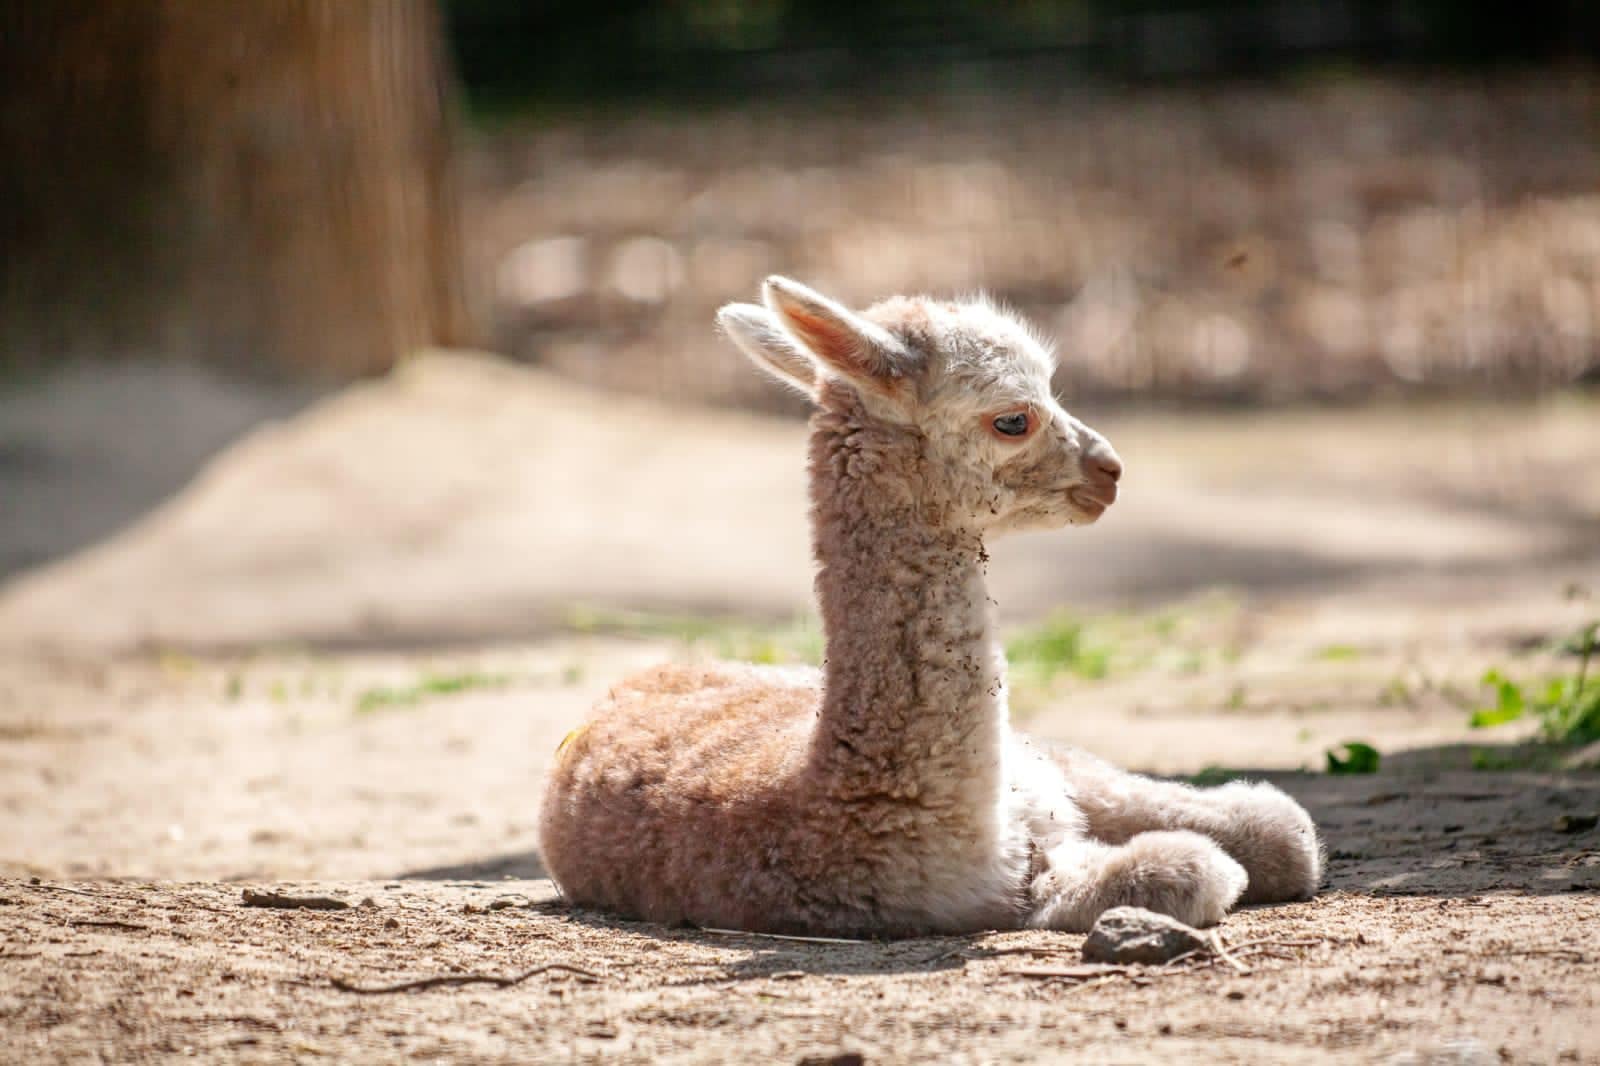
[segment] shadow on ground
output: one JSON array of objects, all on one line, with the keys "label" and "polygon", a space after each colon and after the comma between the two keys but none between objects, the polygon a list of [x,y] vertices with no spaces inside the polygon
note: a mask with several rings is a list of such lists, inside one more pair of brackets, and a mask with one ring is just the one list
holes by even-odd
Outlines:
[{"label": "shadow on ground", "polygon": [[1541,895],[1600,891],[1600,832],[1585,820],[1600,810],[1600,774],[1531,769],[1492,771],[1458,769],[1474,752],[1497,766],[1524,764],[1535,758],[1526,745],[1445,745],[1389,755],[1380,773],[1357,776],[1239,772],[1241,776],[1271,779],[1306,805],[1322,833],[1328,859],[1322,888],[1356,893],[1447,898],[1504,892]]},{"label": "shadow on ground", "polygon": [[34,379],[0,381],[0,499],[6,502],[6,520],[0,524],[0,578],[71,554],[113,535],[185,487],[211,457],[260,424],[292,417],[320,395],[310,386],[228,379],[209,369],[182,363],[104,363],[68,367]]},{"label": "shadow on ground", "polygon": [[406,871],[398,875],[399,880],[446,881],[477,881],[532,880],[547,878],[549,874],[536,851],[524,851],[491,858]]},{"label": "shadow on ground", "polygon": [[[1469,899],[1487,894],[1550,895],[1600,892],[1600,829],[1587,819],[1600,811],[1600,774],[1523,770],[1487,772],[1456,769],[1472,753],[1504,762],[1552,760],[1555,750],[1524,745],[1449,745],[1394,754],[1383,772],[1359,776],[1233,770],[1237,776],[1272,781],[1305,803],[1322,832],[1328,858],[1322,891],[1364,895]],[[821,955],[804,943],[735,937],[624,920],[569,906],[557,899],[535,904],[535,908],[598,929],[615,929],[675,942],[748,947],[752,953],[732,970],[734,979],[769,977],[787,971],[846,973],[925,972],[983,956],[982,948],[961,946],[964,938],[921,938],[884,945],[841,945]],[[442,881],[534,880],[549,876],[535,852],[525,851],[459,864],[406,872],[401,878]]]}]

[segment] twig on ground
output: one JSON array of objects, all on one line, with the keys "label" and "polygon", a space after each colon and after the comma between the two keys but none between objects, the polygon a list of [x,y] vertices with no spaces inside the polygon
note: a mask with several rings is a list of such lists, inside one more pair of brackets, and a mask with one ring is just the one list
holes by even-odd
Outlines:
[{"label": "twig on ground", "polygon": [[19,887],[22,887],[43,891],[52,891],[90,897],[97,895],[88,891],[57,885],[45,884],[41,882],[32,881]]},{"label": "twig on ground", "polygon": [[479,974],[440,975],[380,986],[362,986],[338,977],[329,978],[333,987],[342,991],[364,995],[387,994],[432,988],[479,983],[485,983],[504,988],[514,986],[540,974],[552,971],[563,971],[591,981],[600,981],[600,976],[590,971],[565,963],[550,963],[537,966],[516,975],[506,976]]},{"label": "twig on ground", "polygon": [[1123,974],[1109,974],[1103,977],[1080,981],[1066,990],[1065,994],[1077,994],[1086,989],[1107,984],[1118,979]]},{"label": "twig on ground", "polygon": [[924,966],[931,966],[949,959],[960,959],[963,965],[973,957],[967,954],[961,949],[953,949],[931,955],[917,961],[915,965]]},{"label": "twig on ground", "polygon": [[959,954],[968,959],[975,960],[1010,955],[1024,955],[1048,957],[1077,953],[1079,949],[1072,947],[1062,947],[1058,948],[1027,946],[996,948],[991,949],[978,946],[972,950],[982,954],[970,953],[963,949],[947,954]]},{"label": "twig on ground", "polygon": [[1233,968],[1237,972],[1243,975],[1247,975],[1251,973],[1250,969],[1230,954],[1220,932],[1213,931],[1211,938],[1214,952],[1219,959]]},{"label": "twig on ground", "polygon": [[73,926],[94,927],[139,931],[146,930],[147,926],[141,924],[115,920],[68,919],[68,924]]},{"label": "twig on ground", "polygon": [[1106,976],[1118,976],[1134,972],[1134,967],[1117,965],[1090,964],[1077,967],[1043,968],[1031,968],[1002,971],[1004,976],[1012,976],[1033,978],[1086,980]]},{"label": "twig on ground", "polygon": [[1210,948],[1196,948],[1168,960],[1160,965],[1163,970],[1174,966],[1181,962],[1192,960],[1199,956],[1204,957],[1200,960],[1208,963],[1213,954]]},{"label": "twig on ground", "polygon": [[1249,948],[1264,946],[1289,947],[1287,948],[1321,946],[1329,942],[1324,940],[1311,938],[1292,939],[1278,938],[1261,938],[1254,940],[1246,941],[1233,946],[1229,949],[1234,952]]},{"label": "twig on ground", "polygon": [[708,927],[699,927],[699,931],[715,935],[751,937],[797,942],[831,944],[870,944],[874,941],[845,938],[779,934]]},{"label": "twig on ground", "polygon": [[[1494,953],[1498,955],[1517,957],[1529,957],[1550,956],[1563,958],[1583,964],[1589,960],[1583,951],[1569,948],[1495,948]],[[1473,948],[1444,948],[1442,954],[1472,956],[1481,953]]]},{"label": "twig on ground", "polygon": [[348,902],[330,897],[320,896],[295,896],[249,889],[244,889],[242,893],[242,904],[247,907],[286,909],[341,910],[352,907]]}]

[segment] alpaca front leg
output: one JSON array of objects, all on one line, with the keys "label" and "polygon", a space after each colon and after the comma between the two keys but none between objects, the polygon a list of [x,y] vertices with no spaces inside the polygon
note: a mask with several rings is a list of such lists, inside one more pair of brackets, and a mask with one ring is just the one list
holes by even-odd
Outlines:
[{"label": "alpaca front leg", "polygon": [[1236,782],[1205,790],[1123,771],[1083,751],[1056,748],[1047,752],[1066,777],[1076,806],[1083,815],[1085,832],[1096,840],[1115,845],[1156,830],[1188,830],[1213,839],[1245,869],[1250,882],[1240,902],[1251,903],[1305,899],[1315,894],[1322,872],[1322,854],[1314,823],[1300,804],[1271,784]]},{"label": "alpaca front leg", "polygon": [[1210,926],[1220,921],[1246,888],[1246,871],[1211,839],[1185,830],[1141,833],[1122,845],[1110,845],[1090,840],[1074,840],[1060,845],[1045,854],[1046,869],[1033,880],[1031,895],[1033,907],[1028,924],[1033,927],[1085,933],[1103,912],[1117,906],[1135,906],[1166,914],[1192,926]]}]

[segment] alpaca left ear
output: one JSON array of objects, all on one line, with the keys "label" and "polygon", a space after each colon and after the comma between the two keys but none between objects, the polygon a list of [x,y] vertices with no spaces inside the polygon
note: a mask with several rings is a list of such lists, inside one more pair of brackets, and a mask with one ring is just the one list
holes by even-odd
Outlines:
[{"label": "alpaca left ear", "polygon": [[798,346],[779,325],[774,314],[766,308],[751,304],[735,303],[724,306],[717,314],[717,322],[722,329],[756,366],[781,382],[815,398],[817,370],[814,360]]},{"label": "alpaca left ear", "polygon": [[763,284],[763,301],[785,330],[825,367],[850,381],[891,393],[911,369],[912,356],[902,343],[884,329],[798,282],[779,276],[771,276]]}]

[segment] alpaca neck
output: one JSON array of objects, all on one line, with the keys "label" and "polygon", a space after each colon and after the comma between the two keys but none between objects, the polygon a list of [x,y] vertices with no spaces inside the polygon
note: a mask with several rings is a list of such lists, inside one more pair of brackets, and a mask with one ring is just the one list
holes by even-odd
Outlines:
[{"label": "alpaca neck", "polygon": [[968,805],[975,790],[999,789],[1005,720],[1004,657],[993,636],[983,569],[986,555],[976,532],[951,528],[922,491],[922,440],[915,431],[865,419],[858,405],[847,401],[826,407],[814,420],[810,459],[815,552],[820,566],[816,584],[827,644],[823,704],[813,743],[812,765],[832,794],[843,797],[911,799],[926,805]]}]

